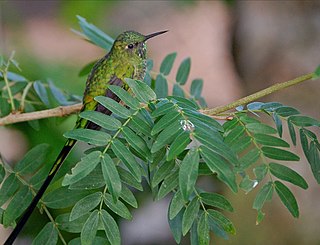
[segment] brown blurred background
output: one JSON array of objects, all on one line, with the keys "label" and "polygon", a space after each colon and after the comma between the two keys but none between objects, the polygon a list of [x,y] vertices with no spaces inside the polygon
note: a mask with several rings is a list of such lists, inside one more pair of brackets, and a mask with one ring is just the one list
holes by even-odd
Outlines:
[{"label": "brown blurred background", "polygon": [[[50,78],[59,86],[81,96],[86,79],[77,75],[80,69],[86,64],[104,55],[104,51],[82,40],[69,30],[70,28],[79,29],[76,15],[81,15],[113,37],[125,30],[133,29],[145,34],[166,29],[171,31],[160,38],[149,42],[149,55],[154,61],[156,71],[163,59],[169,52],[178,51],[174,74],[180,61],[190,55],[192,62],[190,78],[204,78],[204,95],[210,107],[224,104],[275,83],[285,81],[313,71],[320,63],[320,1],[70,1],[2,1],[0,3],[0,54],[7,55],[14,49],[24,75],[31,80]],[[251,207],[256,191],[246,195],[241,192],[237,195],[224,191],[233,203],[235,212],[227,216],[236,224],[237,235],[225,240],[214,237],[212,244],[228,244],[232,245],[253,244],[261,245],[268,244],[284,245],[289,244],[320,244],[319,223],[320,190],[303,158],[296,168],[308,181],[310,188],[306,191],[292,187],[300,206],[300,219],[294,219],[282,205],[279,199],[274,197],[271,204],[265,206],[266,218],[259,226],[254,225],[256,213]],[[134,221],[122,223],[123,244],[174,244],[166,220],[167,199],[155,205],[146,197],[142,203],[140,209],[134,212]],[[62,133],[72,127],[74,118],[57,125],[52,137],[45,134],[36,139],[34,130],[21,127],[0,128],[0,151],[8,161],[13,162],[19,160],[31,145],[42,142],[48,142],[59,147],[63,144]],[[260,101],[276,101],[296,107],[304,113],[320,119],[319,81],[310,81],[262,99]],[[28,241],[21,240],[19,244],[28,244]],[[7,232],[3,231],[2,236],[7,237]],[[45,124],[43,128],[50,127]]]}]

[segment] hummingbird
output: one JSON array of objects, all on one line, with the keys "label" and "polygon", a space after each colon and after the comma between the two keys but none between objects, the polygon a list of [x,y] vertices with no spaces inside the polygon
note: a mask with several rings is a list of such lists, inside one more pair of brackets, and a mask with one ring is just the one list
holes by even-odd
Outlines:
[{"label": "hummingbird", "polygon": [[[148,35],[144,35],[134,31],[125,31],[116,38],[110,51],[94,65],[87,79],[83,99],[83,105],[81,111],[97,111],[105,114],[110,115],[111,111],[104,107],[93,99],[97,96],[106,96],[111,98],[119,103],[120,99],[113,93],[108,88],[109,85],[113,85],[120,86],[126,90],[129,89],[125,81],[125,78],[130,78],[138,80],[143,80],[146,72],[147,50],[146,41],[167,31],[156,32]],[[47,177],[30,204],[18,222],[16,226],[4,244],[7,245],[11,245],[15,240],[21,231],[48,187],[50,183],[77,141],[73,139],[68,139],[60,152],[51,169]],[[84,128],[96,130],[100,130],[99,126],[85,119],[78,117],[74,128]]]}]

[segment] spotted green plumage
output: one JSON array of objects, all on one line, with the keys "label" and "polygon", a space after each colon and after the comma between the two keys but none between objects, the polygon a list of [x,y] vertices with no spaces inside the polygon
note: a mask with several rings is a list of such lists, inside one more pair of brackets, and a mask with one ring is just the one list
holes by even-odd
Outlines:
[{"label": "spotted green plumage", "polygon": [[[158,32],[145,36],[139,33],[132,31],[128,31],[119,35],[115,41],[112,48],[109,53],[95,64],[87,80],[84,94],[82,111],[92,110],[96,110],[106,114],[111,114],[111,112],[97,103],[94,99],[96,96],[105,95],[117,101],[121,100],[107,88],[112,84],[128,89],[124,79],[129,78],[142,80],[144,78],[146,67],[146,46],[145,42],[149,39],[165,32]],[[38,192],[10,235],[4,244],[5,245],[11,245],[15,240],[27,221],[52,180],[55,175],[63,163],[68,154],[77,141],[69,138],[65,144],[53,165],[47,177]],[[74,128],[80,128],[99,129],[99,127],[93,123],[79,117]]]}]

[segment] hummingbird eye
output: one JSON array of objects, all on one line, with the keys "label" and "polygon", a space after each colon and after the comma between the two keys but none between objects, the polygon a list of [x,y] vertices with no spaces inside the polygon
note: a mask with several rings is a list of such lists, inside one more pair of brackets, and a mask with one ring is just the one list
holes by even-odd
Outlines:
[{"label": "hummingbird eye", "polygon": [[135,46],[133,44],[129,44],[127,47],[130,49],[131,49]]}]

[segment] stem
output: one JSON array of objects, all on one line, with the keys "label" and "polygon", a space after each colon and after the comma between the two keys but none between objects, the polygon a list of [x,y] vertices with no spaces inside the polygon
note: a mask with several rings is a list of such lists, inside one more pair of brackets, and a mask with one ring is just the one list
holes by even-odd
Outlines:
[{"label": "stem", "polygon": [[304,75],[289,81],[281,83],[278,83],[267,88],[250,95],[233,102],[224,106],[219,106],[215,108],[211,109],[202,110],[201,112],[208,115],[215,115],[235,108],[241,105],[243,105],[256,100],[260,98],[275,92],[294,85],[303,82],[312,78],[313,77],[313,73],[309,73],[309,74]]},{"label": "stem", "polygon": [[20,111],[24,111],[26,97],[29,90],[32,86],[33,84],[33,82],[29,82],[25,88],[21,97],[20,110]]},{"label": "stem", "polygon": [[5,82],[8,93],[8,94],[10,101],[12,111],[15,111],[15,106],[12,94],[9,83],[7,76],[7,68],[1,73],[3,73],[3,77]]}]

